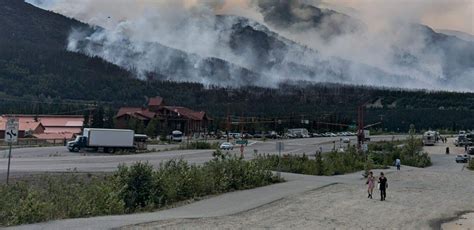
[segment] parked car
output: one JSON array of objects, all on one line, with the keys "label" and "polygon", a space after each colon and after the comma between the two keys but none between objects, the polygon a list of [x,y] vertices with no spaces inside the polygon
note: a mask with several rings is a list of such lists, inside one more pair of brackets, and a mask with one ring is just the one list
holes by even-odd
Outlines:
[{"label": "parked car", "polygon": [[465,134],[461,134],[463,135],[460,135],[455,138],[454,139],[454,144],[456,147],[461,146],[466,146],[464,145],[470,146],[472,145],[472,141],[467,138]]},{"label": "parked car", "polygon": [[225,142],[220,145],[220,149],[225,150],[233,150],[233,144],[229,142]]},{"label": "parked car", "polygon": [[461,155],[463,154],[459,154],[458,156],[457,154],[455,161],[456,159],[456,163],[467,163],[469,159],[469,156],[467,154]]},{"label": "parked car", "polygon": [[467,153],[467,154],[472,155],[474,155],[474,147],[469,147]]},{"label": "parked car", "polygon": [[350,143],[350,138],[346,137],[344,137],[343,139],[342,137],[342,142],[345,143]]},{"label": "parked car", "polygon": [[252,139],[253,137],[254,136],[248,133],[244,133],[243,136],[244,139]]},{"label": "parked car", "polygon": [[278,136],[277,132],[273,131],[269,131],[269,132],[265,134],[265,137],[270,139],[274,139],[278,138]]}]

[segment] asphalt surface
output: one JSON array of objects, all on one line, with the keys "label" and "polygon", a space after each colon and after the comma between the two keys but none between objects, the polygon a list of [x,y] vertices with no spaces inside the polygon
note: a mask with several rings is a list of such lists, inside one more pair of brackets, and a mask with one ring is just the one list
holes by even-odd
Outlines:
[{"label": "asphalt surface", "polygon": [[[159,167],[160,163],[167,160],[176,159],[183,159],[191,163],[201,164],[212,159],[212,154],[215,150],[169,150],[177,147],[177,145],[154,145],[149,147],[149,149],[161,150],[157,152],[127,155],[114,155],[99,153],[71,153],[64,146],[55,147],[21,148],[13,150],[11,164],[11,176],[47,172],[67,172],[71,171],[86,172],[107,172],[114,171],[119,164],[132,164],[138,161],[147,161],[155,167]],[[250,140],[249,145],[244,148],[244,156],[248,159],[252,158],[256,152],[259,154],[277,154],[276,142],[281,141],[284,143],[284,149],[281,154],[313,154],[321,147],[325,153],[335,148],[345,147],[349,144],[340,143],[341,137],[330,137],[328,138],[315,138],[257,141]],[[5,179],[7,170],[8,154],[6,150],[0,153],[0,178]],[[374,141],[385,140],[402,139],[407,136],[378,136],[371,139]],[[229,151],[232,154],[240,154],[240,147],[236,146],[233,150]],[[352,144],[356,142],[355,137],[350,137]]]}]

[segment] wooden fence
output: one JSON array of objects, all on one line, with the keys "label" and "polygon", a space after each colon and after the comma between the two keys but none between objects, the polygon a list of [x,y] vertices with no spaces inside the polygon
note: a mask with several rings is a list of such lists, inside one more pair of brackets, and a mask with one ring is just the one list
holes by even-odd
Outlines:
[{"label": "wooden fence", "polygon": [[[26,138],[21,138],[17,140],[19,141],[18,142],[13,144],[14,147],[25,147],[32,146],[30,147],[41,146],[65,146],[68,141],[71,141],[68,139],[46,139]],[[4,140],[0,140],[0,148],[3,148],[8,146],[8,144]]]}]

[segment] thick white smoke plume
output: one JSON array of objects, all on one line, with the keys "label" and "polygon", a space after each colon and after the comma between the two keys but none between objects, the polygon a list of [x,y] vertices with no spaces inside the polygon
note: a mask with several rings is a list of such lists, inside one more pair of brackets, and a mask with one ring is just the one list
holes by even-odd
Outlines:
[{"label": "thick white smoke plume", "polygon": [[[323,0],[27,0],[32,4],[99,27],[95,32],[72,29],[68,47],[72,51],[82,52],[92,56],[98,56],[132,71],[142,78],[155,74],[162,78],[180,81],[193,81],[211,84],[235,86],[249,84],[273,87],[284,81],[332,82],[395,87],[451,90],[460,91],[474,91],[474,43],[441,36],[417,24],[429,21],[433,12],[439,13],[440,8],[449,6],[451,11],[472,6],[465,0],[454,0],[446,6],[446,0],[426,0],[410,1],[411,5],[403,7],[401,1],[336,0],[329,3]],[[452,24],[471,20],[462,15],[457,21],[451,17]]]}]

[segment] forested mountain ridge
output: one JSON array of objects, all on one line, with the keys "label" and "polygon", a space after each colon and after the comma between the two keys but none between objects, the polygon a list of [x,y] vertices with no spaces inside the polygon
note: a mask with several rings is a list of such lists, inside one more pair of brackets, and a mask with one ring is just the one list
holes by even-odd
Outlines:
[{"label": "forested mountain ridge", "polygon": [[73,113],[82,114],[81,110],[96,102],[114,109],[124,105],[139,106],[146,104],[146,97],[161,96],[170,104],[175,104],[208,111],[210,115],[218,120],[228,114],[265,117],[306,117],[314,120],[353,123],[358,105],[380,101],[381,107],[368,108],[367,120],[379,120],[379,115],[384,115],[387,123],[385,127],[393,130],[407,128],[409,123],[413,123],[421,128],[453,127],[453,121],[460,128],[474,125],[474,93],[439,92],[353,86],[334,84],[299,82],[280,84],[278,88],[268,88],[249,86],[238,88],[226,88],[195,83],[164,81],[151,79],[147,81],[136,79],[131,72],[96,57],[91,57],[66,50],[67,39],[72,29],[90,30],[89,26],[69,18],[37,8],[18,0],[0,0],[0,69],[0,113]]},{"label": "forested mountain ridge", "polygon": [[128,72],[99,58],[92,58],[82,54],[66,51],[67,39],[72,28],[88,28],[88,26],[77,21],[63,16],[42,10],[19,0],[2,0],[0,4],[0,91],[5,94],[19,97],[24,96],[36,96],[40,95],[73,99],[85,99],[110,100],[113,93],[116,97],[139,97],[139,93],[132,95],[134,91],[122,91],[123,88],[143,85],[143,83],[136,79]]}]

